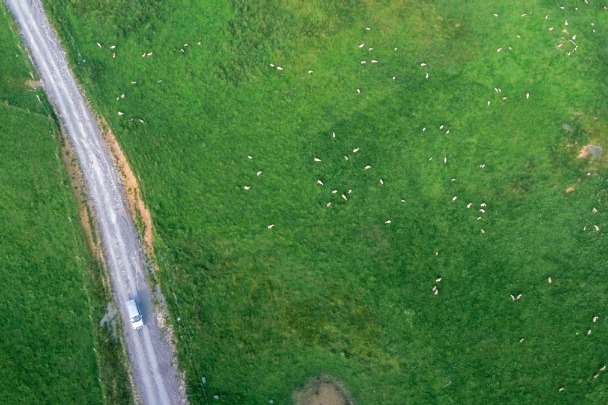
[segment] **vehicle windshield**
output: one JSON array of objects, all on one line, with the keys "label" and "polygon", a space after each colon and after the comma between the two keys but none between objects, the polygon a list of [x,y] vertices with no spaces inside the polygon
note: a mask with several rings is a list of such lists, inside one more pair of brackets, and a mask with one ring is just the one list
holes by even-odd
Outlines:
[{"label": "vehicle windshield", "polygon": [[141,320],[142,319],[141,315],[137,315],[137,316],[132,317],[132,322],[137,322]]}]

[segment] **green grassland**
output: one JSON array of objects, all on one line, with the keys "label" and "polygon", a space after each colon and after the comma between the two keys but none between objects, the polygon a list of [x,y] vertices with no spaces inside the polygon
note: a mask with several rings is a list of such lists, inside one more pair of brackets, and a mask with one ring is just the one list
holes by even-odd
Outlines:
[{"label": "green grassland", "polygon": [[606,161],[576,160],[577,151],[588,142],[608,147],[607,93],[608,61],[608,1],[567,1],[271,1],[76,1],[47,3],[92,102],[117,134],[139,177],[154,218],[159,279],[170,305],[180,357],[192,403],[289,403],[291,392],[315,374],[328,373],[343,381],[360,404],[441,403],[607,403],[606,373],[593,377],[608,360],[607,233]]},{"label": "green grassland", "polygon": [[73,403],[101,403],[105,399],[113,403],[129,403],[130,393],[123,363],[117,360],[123,356],[121,346],[111,340],[110,333],[96,326],[103,314],[108,297],[102,288],[100,277],[102,270],[89,253],[79,222],[78,211],[65,168],[62,164],[56,126],[41,89],[32,90],[26,83],[33,69],[20,46],[16,29],[4,5],[0,5],[0,94],[0,281],[0,404]]}]

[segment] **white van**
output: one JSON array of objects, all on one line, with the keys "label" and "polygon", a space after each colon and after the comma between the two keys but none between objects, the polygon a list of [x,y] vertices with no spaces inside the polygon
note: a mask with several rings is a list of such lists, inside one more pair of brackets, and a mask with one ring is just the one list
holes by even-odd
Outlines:
[{"label": "white van", "polygon": [[131,299],[126,303],[131,323],[134,329],[138,329],[142,328],[143,324],[143,320],[137,304],[135,299]]}]

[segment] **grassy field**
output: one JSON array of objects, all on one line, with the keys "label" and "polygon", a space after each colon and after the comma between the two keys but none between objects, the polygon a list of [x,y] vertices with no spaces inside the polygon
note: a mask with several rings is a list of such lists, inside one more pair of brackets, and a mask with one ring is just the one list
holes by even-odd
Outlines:
[{"label": "grassy field", "polygon": [[607,147],[608,1],[549,1],[295,1],[165,2],[161,1],[46,1],[94,104],[118,136],[138,175],[154,218],[159,279],[169,302],[192,403],[289,403],[292,391],[322,372],[342,380],[359,404],[442,403],[607,403],[606,375],[598,370],[608,362],[608,282],[605,277],[608,203],[605,156],[596,161],[575,159],[581,146],[590,143]]},{"label": "grassy field", "polygon": [[123,356],[121,346],[111,339],[111,332],[96,326],[104,312],[108,296],[103,290],[101,279],[102,270],[89,253],[80,225],[78,211],[65,168],[62,164],[56,124],[50,116],[50,109],[40,89],[32,89],[32,68],[25,54],[19,46],[19,37],[3,3],[0,7],[0,89],[0,185],[0,278],[0,404],[23,404],[102,403],[104,399],[112,403],[130,403],[130,392],[124,366],[119,359]]}]

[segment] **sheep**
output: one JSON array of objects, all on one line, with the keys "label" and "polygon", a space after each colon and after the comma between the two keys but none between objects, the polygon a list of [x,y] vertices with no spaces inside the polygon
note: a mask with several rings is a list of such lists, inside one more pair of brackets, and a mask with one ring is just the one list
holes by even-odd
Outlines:
[{"label": "sheep", "polygon": [[250,186],[246,185],[242,187],[244,188],[242,189],[246,190],[250,190],[252,188]]},{"label": "sheep", "polygon": [[550,277],[549,276],[547,280],[550,285],[552,282],[552,278]]},{"label": "sheep", "polygon": [[262,173],[262,171],[258,171],[256,174],[257,177],[260,177]]},{"label": "sheep", "polygon": [[317,162],[321,162],[321,159],[320,159],[316,157],[312,159],[314,160],[312,161]]},{"label": "sheep", "polygon": [[346,202],[347,198],[345,194],[344,194],[342,194],[341,196],[342,200],[343,198]]},{"label": "sheep", "polygon": [[272,229],[275,225],[273,224],[271,224],[267,226],[268,229]]},{"label": "sheep", "polygon": [[366,166],[365,166],[364,170],[368,170],[372,168],[370,167],[372,166],[368,165]]},{"label": "sheep", "polygon": [[353,148],[353,153],[356,153],[360,151],[360,148],[358,147],[354,149]]},{"label": "sheep", "polygon": [[387,220],[386,219],[385,224],[390,224],[393,222],[391,220]]},{"label": "sheep", "polygon": [[322,186],[323,185],[325,184],[320,180],[317,180],[317,184]]}]

